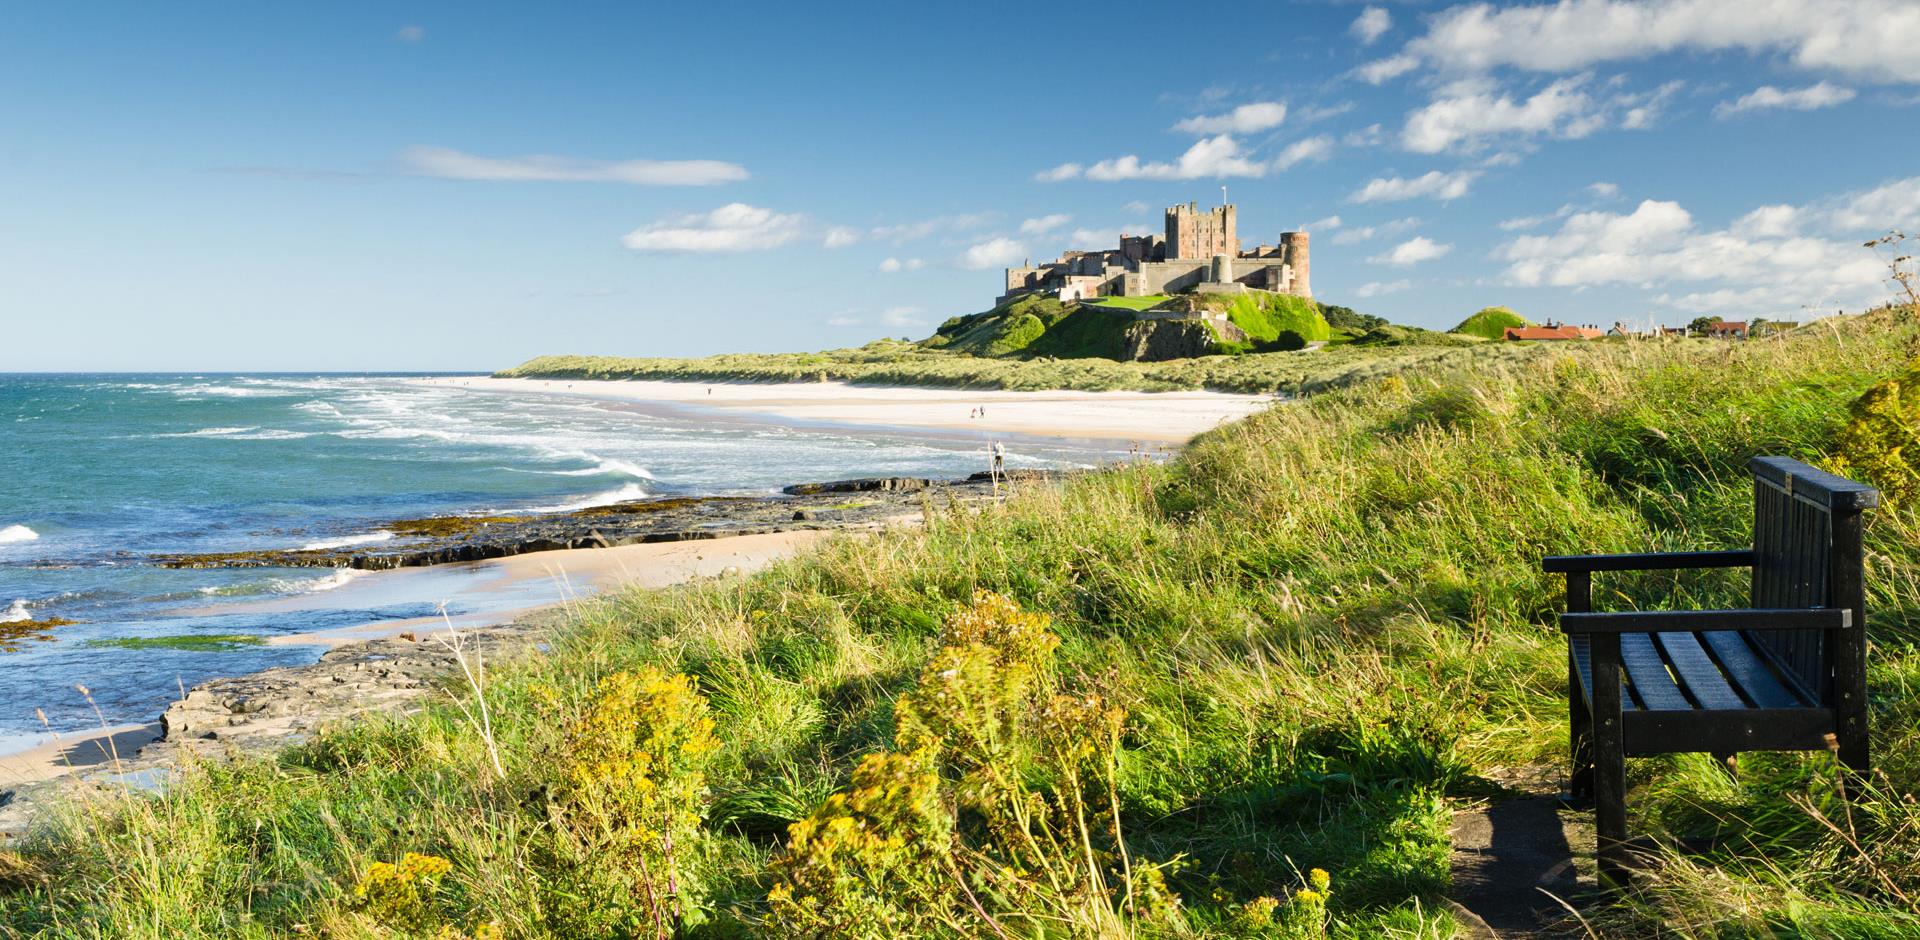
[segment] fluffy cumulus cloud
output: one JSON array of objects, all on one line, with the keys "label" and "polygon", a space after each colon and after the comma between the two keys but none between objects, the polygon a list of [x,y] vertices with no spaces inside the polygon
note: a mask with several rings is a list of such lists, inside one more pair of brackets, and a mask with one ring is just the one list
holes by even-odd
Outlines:
[{"label": "fluffy cumulus cloud", "polygon": [[1601,199],[1613,199],[1619,195],[1620,189],[1617,184],[1605,181],[1600,181],[1590,184],[1586,188],[1589,193]]},{"label": "fluffy cumulus cloud", "polygon": [[1350,202],[1363,203],[1401,201],[1419,198],[1430,198],[1448,202],[1466,195],[1479,172],[1470,170],[1444,172],[1435,170],[1414,178],[1386,177],[1373,179],[1348,197]]},{"label": "fluffy cumulus cloud", "polygon": [[1866,81],[1920,82],[1920,7],[1911,0],[1765,0],[1731,5],[1725,0],[1564,0],[1502,7],[1476,2],[1444,11],[1430,19],[1426,33],[1406,46],[1401,56],[1451,71],[1485,71],[1500,66],[1551,73],[1577,72],[1602,63],[1636,60],[1664,53],[1737,51],[1782,56],[1800,68],[1855,76]]},{"label": "fluffy cumulus cloud", "polygon": [[1038,235],[1047,233],[1060,228],[1072,220],[1072,216],[1067,214],[1051,214],[1042,217],[1025,219],[1020,226],[1020,233],[1026,235]]},{"label": "fluffy cumulus cloud", "polygon": [[888,273],[894,273],[905,270],[909,271],[918,270],[924,266],[924,260],[917,258],[902,259],[890,256],[882,261],[878,267],[881,272]]},{"label": "fluffy cumulus cloud", "polygon": [[1349,32],[1363,44],[1370,44],[1376,41],[1390,29],[1392,21],[1389,13],[1386,9],[1378,7],[1368,7],[1350,24]]},{"label": "fluffy cumulus cloud", "polygon": [[959,262],[961,267],[973,270],[1008,267],[1019,264],[1027,255],[1027,248],[1023,242],[1002,236],[970,246],[962,255]]},{"label": "fluffy cumulus cloud", "polygon": [[630,232],[622,240],[627,247],[642,251],[718,252],[768,249],[786,244],[802,236],[806,228],[804,215],[784,214],[740,203],[731,203],[707,213],[690,214],[660,221]]},{"label": "fluffy cumulus cloud", "polygon": [[1496,92],[1484,81],[1472,80],[1456,83],[1441,91],[1429,104],[1410,113],[1400,134],[1402,147],[1417,153],[1438,153],[1454,149],[1477,149],[1489,139],[1508,135],[1524,138],[1543,135],[1571,138],[1585,137],[1605,124],[1594,99],[1584,89],[1588,78],[1579,76],[1555,81],[1533,95],[1518,100],[1505,93]]},{"label": "fluffy cumulus cloud", "polygon": [[1258,133],[1278,126],[1284,122],[1288,111],[1287,105],[1282,102],[1256,102],[1239,106],[1224,114],[1209,116],[1198,116],[1181,121],[1174,125],[1175,130],[1199,135],[1238,134]]},{"label": "fluffy cumulus cloud", "polygon": [[1256,178],[1287,169],[1301,162],[1326,160],[1332,153],[1336,144],[1331,136],[1322,135],[1293,142],[1271,159],[1256,157],[1230,134],[1221,134],[1198,141],[1174,161],[1144,161],[1138,156],[1130,155],[1102,160],[1092,164],[1066,163],[1035,174],[1036,181],[1054,182],[1077,178],[1104,182],[1134,180],[1186,180],[1210,178]]},{"label": "fluffy cumulus cloud", "polygon": [[1355,76],[1370,84],[1379,85],[1419,68],[1420,58],[1405,54],[1399,54],[1371,62],[1361,66],[1354,71]]},{"label": "fluffy cumulus cloud", "polygon": [[1855,307],[1885,299],[1883,262],[1860,246],[1862,237],[1892,227],[1912,226],[1920,220],[1920,176],[1805,205],[1760,206],[1719,229],[1703,227],[1676,201],[1645,200],[1629,212],[1592,211],[1569,214],[1556,232],[1516,238],[1498,247],[1493,256],[1504,263],[1507,281],[1524,286],[1575,287],[1626,285],[1653,288],[1676,286],[1683,292],[1662,294],[1659,301],[1689,312],[1758,315],[1795,314],[1805,304]]},{"label": "fluffy cumulus cloud", "polygon": [[823,238],[823,245],[829,249],[845,247],[857,243],[861,237],[857,230],[844,226],[836,226],[829,229]]},{"label": "fluffy cumulus cloud", "polygon": [[499,158],[479,156],[443,147],[416,146],[402,153],[402,161],[414,174],[448,179],[498,181],[607,182],[657,186],[705,186],[748,179],[747,171],[737,164],[711,160],[651,160],[597,161],[545,155]]},{"label": "fluffy cumulus cloud", "polygon": [[1408,267],[1423,262],[1440,258],[1448,254],[1452,249],[1451,244],[1437,243],[1424,236],[1418,236],[1399,244],[1387,252],[1369,259],[1373,263],[1390,265],[1396,267]]},{"label": "fluffy cumulus cloud", "polygon": [[1336,214],[1314,221],[1303,226],[1303,230],[1310,231],[1331,230],[1340,228],[1343,224],[1342,217]]},{"label": "fluffy cumulus cloud", "polygon": [[1807,111],[1838,105],[1854,98],[1857,93],[1852,89],[1823,81],[1803,88],[1785,90],[1769,85],[1764,85],[1730,102],[1724,102],[1716,107],[1715,114],[1724,117],[1750,111],[1781,109]]}]

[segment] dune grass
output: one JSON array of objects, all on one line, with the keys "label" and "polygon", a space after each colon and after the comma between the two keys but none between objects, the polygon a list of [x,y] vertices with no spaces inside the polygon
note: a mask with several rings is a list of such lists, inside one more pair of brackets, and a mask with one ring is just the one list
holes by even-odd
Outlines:
[{"label": "dune grass", "polygon": [[[1915,354],[1916,328],[1892,313],[1744,344],[1581,344],[1516,358],[1492,346],[1267,411],[1204,436],[1168,465],[1143,463],[1033,488],[980,513],[928,505],[923,528],[838,540],[759,575],[661,592],[630,592],[575,606],[547,655],[501,667],[424,714],[344,726],[279,756],[197,768],[160,797],[102,794],[0,862],[0,936],[658,936],[833,936],[1446,937],[1450,804],[1494,768],[1565,759],[1564,651],[1550,621],[1561,587],[1536,569],[1543,553],[1720,548],[1747,537],[1746,457],[1759,452],[1825,459],[1852,401]],[[1634,828],[1676,848],[1628,897],[1583,913],[1604,936],[1913,936],[1920,885],[1920,651],[1920,519],[1898,505],[1876,513],[1869,527],[1873,703],[1880,771],[1872,797],[1851,808],[1835,801],[1827,754],[1751,756],[1737,785],[1694,756],[1632,761]],[[1603,581],[1602,605],[1736,601],[1737,584],[1654,574]],[[1687,854],[1677,839],[1719,835],[1711,852]]]}]

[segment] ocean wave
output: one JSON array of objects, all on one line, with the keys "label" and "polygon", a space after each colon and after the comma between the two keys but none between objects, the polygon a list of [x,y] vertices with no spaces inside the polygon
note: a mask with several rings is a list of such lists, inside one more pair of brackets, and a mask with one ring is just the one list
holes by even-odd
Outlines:
[{"label": "ocean wave", "polygon": [[288,577],[221,585],[205,586],[198,589],[200,595],[212,597],[243,597],[267,594],[311,594],[336,589],[349,583],[367,572],[351,569],[337,569],[326,575],[308,578]]},{"label": "ocean wave", "polygon": [[617,489],[603,492],[561,504],[528,508],[520,511],[535,513],[560,513],[569,512],[645,498],[650,494],[638,483],[629,483]]},{"label": "ocean wave", "polygon": [[36,531],[24,525],[15,524],[0,527],[0,544],[6,544],[17,543],[35,540],[40,537]]},{"label": "ocean wave", "polygon": [[168,390],[173,394],[182,397],[214,396],[219,397],[285,397],[293,393],[289,390],[274,388],[198,385],[183,387],[175,387]]},{"label": "ocean wave", "polygon": [[0,623],[20,622],[34,619],[25,599],[15,599],[12,604],[4,614],[0,614]]},{"label": "ocean wave", "polygon": [[652,480],[656,477],[647,469],[635,463],[615,458],[600,458],[589,454],[582,458],[597,461],[596,466],[576,469],[556,470],[547,470],[513,467],[500,468],[513,472],[560,476],[579,477],[606,475],[623,475],[645,480]]},{"label": "ocean wave", "polygon": [[374,532],[317,541],[303,545],[299,550],[308,551],[340,548],[386,541],[396,537],[392,531],[381,530]]},{"label": "ocean wave", "polygon": [[232,427],[216,427],[204,428],[188,432],[180,432],[162,433],[151,435],[157,438],[210,437],[223,437],[260,430],[257,426],[234,426]]}]

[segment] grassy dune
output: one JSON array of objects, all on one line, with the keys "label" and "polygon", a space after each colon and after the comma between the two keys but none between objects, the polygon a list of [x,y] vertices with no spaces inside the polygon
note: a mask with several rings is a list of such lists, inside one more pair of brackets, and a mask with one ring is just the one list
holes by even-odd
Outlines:
[{"label": "grassy dune", "polygon": [[957,355],[900,341],[882,340],[856,348],[813,353],[731,354],[692,359],[585,356],[543,356],[497,374],[505,377],[780,382],[837,380],[860,384],[1023,390],[1215,390],[1254,393],[1319,391],[1406,371],[1424,371],[1491,356],[1520,360],[1539,354],[1534,347],[1511,346],[1475,355],[1458,348],[1431,346],[1344,346],[1307,352],[1282,352],[1196,358],[1155,363],[1121,362],[1097,358],[1002,359]]},{"label": "grassy dune", "polygon": [[[547,656],[490,671],[482,698],[464,684],[428,714],[343,728],[269,761],[205,767],[157,798],[101,798],[16,855],[0,855],[0,934],[27,936],[661,936],[1449,937],[1458,930],[1446,908],[1450,801],[1488,792],[1493,768],[1564,760],[1563,648],[1550,622],[1560,588],[1536,569],[1543,553],[1723,547],[1746,537],[1748,455],[1828,456],[1849,403],[1914,355],[1916,329],[1881,318],[1743,344],[1585,344],[1522,355],[1475,349],[1264,413],[1204,436],[1170,465],[1133,465],[1024,493],[977,515],[927,507],[925,529],[848,539],[755,577],[660,593],[632,592],[579,606]],[[1828,755],[1750,755],[1735,785],[1700,754],[1632,762],[1634,828],[1663,842],[1717,835],[1716,849],[1671,857],[1621,902],[1583,912],[1602,936],[1914,936],[1920,885],[1920,651],[1920,516],[1894,506],[1870,524],[1873,706],[1881,775],[1868,799],[1848,809],[1835,801]],[[1737,584],[1653,574],[1601,583],[1603,605],[1734,602]]]}]

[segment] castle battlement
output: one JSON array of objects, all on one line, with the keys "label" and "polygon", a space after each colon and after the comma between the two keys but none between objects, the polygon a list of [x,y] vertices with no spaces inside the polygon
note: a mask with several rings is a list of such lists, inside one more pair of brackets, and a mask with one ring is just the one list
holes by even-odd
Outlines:
[{"label": "castle battlement", "polygon": [[1122,236],[1116,248],[1064,251],[1051,262],[1006,269],[1005,291],[999,302],[1027,294],[1050,294],[1063,301],[1102,296],[1137,296],[1190,291],[1225,292],[1260,289],[1310,298],[1308,233],[1282,232],[1277,243],[1242,251],[1238,239],[1236,206],[1228,204],[1202,211],[1192,202],[1167,208],[1164,235]]}]

